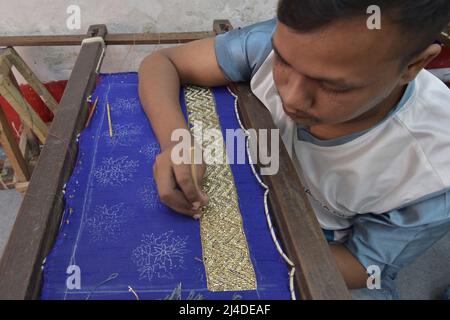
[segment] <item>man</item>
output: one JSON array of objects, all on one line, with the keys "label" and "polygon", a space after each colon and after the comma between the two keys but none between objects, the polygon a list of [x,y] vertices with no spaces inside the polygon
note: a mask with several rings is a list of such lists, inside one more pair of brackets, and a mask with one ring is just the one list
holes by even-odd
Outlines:
[{"label": "man", "polygon": [[[195,189],[188,165],[174,165],[169,157],[174,143],[170,139],[172,130],[187,127],[178,102],[180,84],[211,86],[225,85],[232,81],[250,81],[252,90],[269,110],[291,155],[301,168],[300,173],[312,206],[330,243],[330,247],[349,288],[365,288],[368,268],[375,266],[382,272],[382,286],[389,287],[399,269],[421,254],[450,229],[450,91],[442,82],[423,68],[438,55],[441,49],[434,41],[450,20],[450,2],[446,0],[390,1],[340,0],[280,0],[277,18],[211,38],[156,52],[145,59],[140,68],[140,98],[160,142],[162,151],[155,164],[154,173],[162,201],[178,212],[198,218],[201,206],[207,202],[207,195]],[[381,11],[380,29],[368,28],[367,7],[377,4]],[[201,179],[205,167],[199,164],[197,178]]]}]

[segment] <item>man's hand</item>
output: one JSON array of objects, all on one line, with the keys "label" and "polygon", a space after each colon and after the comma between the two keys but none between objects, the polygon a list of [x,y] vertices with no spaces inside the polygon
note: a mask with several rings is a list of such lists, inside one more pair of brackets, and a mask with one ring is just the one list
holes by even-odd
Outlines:
[{"label": "man's hand", "polygon": [[[173,164],[171,157],[171,152],[174,144],[169,146],[157,156],[153,169],[154,178],[156,182],[159,195],[162,202],[172,209],[180,213],[199,219],[202,213],[201,206],[207,205],[208,199],[206,194],[196,188],[193,177],[190,164]],[[195,164],[196,168],[196,180],[201,187],[201,182],[207,166],[203,163],[201,164]]]}]

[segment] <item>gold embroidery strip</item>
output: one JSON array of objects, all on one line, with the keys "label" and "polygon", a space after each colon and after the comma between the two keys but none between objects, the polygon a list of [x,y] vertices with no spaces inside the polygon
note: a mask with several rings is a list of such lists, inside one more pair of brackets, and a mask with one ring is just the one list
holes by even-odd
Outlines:
[{"label": "gold embroidery strip", "polygon": [[[208,290],[213,291],[233,291],[256,290],[257,285],[255,272],[251,260],[246,237],[244,232],[242,218],[239,206],[237,192],[229,163],[225,161],[221,164],[215,164],[207,165],[206,172],[202,184],[202,189],[209,197],[209,204],[203,208],[203,215],[200,221],[201,238]],[[197,141],[202,141],[203,150],[211,143],[219,146],[218,150],[226,150],[222,134],[216,135],[214,141],[200,139],[199,134],[203,134],[207,130],[215,129],[222,133],[219,119],[216,110],[216,106],[213,93],[210,89],[193,86],[187,86],[185,90],[185,100],[189,121],[192,125],[191,132]],[[201,124],[201,131],[196,129],[196,124]]]}]

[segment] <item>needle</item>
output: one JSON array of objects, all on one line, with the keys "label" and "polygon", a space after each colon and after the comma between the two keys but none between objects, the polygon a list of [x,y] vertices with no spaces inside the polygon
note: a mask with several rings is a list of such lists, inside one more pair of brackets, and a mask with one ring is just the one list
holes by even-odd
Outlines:
[{"label": "needle", "polygon": [[107,102],[107,111],[108,117],[109,129],[109,133],[110,137],[113,137],[112,122],[110,108],[109,102]]},{"label": "needle", "polygon": [[195,187],[199,192],[200,190],[199,185],[197,179],[196,169],[195,160],[195,148],[194,146],[190,148],[191,154],[191,173]]},{"label": "needle", "polygon": [[96,108],[98,101],[98,96],[97,96],[94,103],[92,108],[89,114],[88,119],[86,123],[86,126],[84,127],[88,127],[92,118],[94,112]]}]

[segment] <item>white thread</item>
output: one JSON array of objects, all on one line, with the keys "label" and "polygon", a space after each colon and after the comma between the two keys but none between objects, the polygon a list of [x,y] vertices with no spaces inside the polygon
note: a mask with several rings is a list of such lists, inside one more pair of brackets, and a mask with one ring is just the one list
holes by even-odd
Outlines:
[{"label": "white thread", "polygon": [[108,157],[102,158],[102,164],[97,166],[93,172],[93,175],[96,179],[98,184],[102,186],[120,186],[128,182],[132,181],[135,173],[137,173],[137,169],[140,165],[138,160],[129,160],[127,156],[123,156],[119,158]]},{"label": "white thread", "polygon": [[117,278],[120,275],[117,273],[112,273],[107,279],[103,281],[91,290],[85,300],[89,300],[92,295],[98,288],[107,283]]},{"label": "white thread", "polygon": [[140,300],[139,297],[136,292],[132,287],[128,285],[128,292],[130,292],[135,296],[136,300]]},{"label": "white thread", "polygon": [[19,129],[17,129],[14,122],[10,122],[17,136],[20,137],[23,129],[23,125],[22,123],[19,127]]},{"label": "white thread", "polygon": [[283,251],[279,242],[276,236],[270,216],[268,206],[268,198],[269,188],[261,179],[259,175],[256,171],[252,160],[251,155],[249,148],[249,143],[250,135],[247,129],[243,125],[239,116],[238,109],[238,97],[227,87],[229,93],[233,96],[235,100],[234,105],[235,109],[236,117],[241,128],[244,132],[247,138],[246,141],[246,147],[247,153],[252,171],[258,182],[265,190],[264,197],[264,203],[265,213],[272,239],[279,253],[285,261],[291,268],[289,275],[289,282],[291,297],[292,300],[296,300],[294,284],[295,265],[293,263],[287,256]]},{"label": "white thread", "polygon": [[105,55],[106,48],[104,47],[102,47],[102,50],[101,55],[99,59],[98,64],[96,68],[96,74],[98,74],[99,73],[102,62]]},{"label": "white thread", "polygon": [[136,264],[139,275],[139,279],[146,279],[151,282],[154,278],[160,279],[164,278],[173,279],[173,270],[185,269],[184,267],[185,255],[190,252],[187,248],[188,236],[182,237],[173,235],[173,229],[162,234],[157,235],[153,234],[143,234],[142,237],[141,244],[132,251],[131,260]]},{"label": "white thread", "polygon": [[91,37],[83,39],[81,45],[89,43],[96,43],[98,42],[102,44],[102,47],[106,47],[103,37],[97,36],[95,37]]}]

